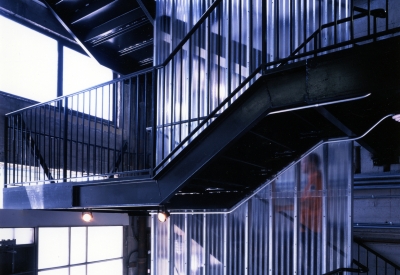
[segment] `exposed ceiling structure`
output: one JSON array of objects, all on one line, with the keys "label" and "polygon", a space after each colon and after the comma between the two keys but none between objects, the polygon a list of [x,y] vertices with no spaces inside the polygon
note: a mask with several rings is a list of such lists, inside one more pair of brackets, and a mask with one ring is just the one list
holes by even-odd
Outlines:
[{"label": "exposed ceiling structure", "polygon": [[127,0],[85,0],[81,1],[59,0],[47,0],[44,1],[57,19],[63,24],[65,28],[87,53],[92,56],[101,64],[121,74],[128,74],[152,65],[153,59],[153,25],[155,10],[155,1],[149,1],[137,0],[133,1]]},{"label": "exposed ceiling structure", "polygon": [[34,0],[14,1],[10,0],[3,0],[0,5],[0,13],[5,16],[56,39],[73,48],[94,58],[101,64],[117,73],[125,75],[152,66],[153,62],[153,27],[155,12],[155,1],[149,0]]}]

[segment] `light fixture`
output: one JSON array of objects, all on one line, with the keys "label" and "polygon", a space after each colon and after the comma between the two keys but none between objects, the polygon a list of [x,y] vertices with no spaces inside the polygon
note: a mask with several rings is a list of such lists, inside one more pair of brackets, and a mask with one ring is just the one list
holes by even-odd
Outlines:
[{"label": "light fixture", "polygon": [[161,222],[165,222],[168,218],[170,215],[170,213],[163,208],[164,209],[159,210],[158,214],[157,217],[158,215],[158,220]]},{"label": "light fixture", "polygon": [[93,215],[91,211],[84,211],[86,212],[82,212],[82,220],[86,222],[91,222],[93,219]]}]

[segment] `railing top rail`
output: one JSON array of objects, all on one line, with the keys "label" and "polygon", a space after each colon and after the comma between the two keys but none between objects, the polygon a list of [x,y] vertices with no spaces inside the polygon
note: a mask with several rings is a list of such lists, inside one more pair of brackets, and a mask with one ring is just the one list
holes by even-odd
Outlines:
[{"label": "railing top rail", "polygon": [[125,80],[134,77],[147,73],[151,72],[155,69],[152,67],[146,69],[126,75],[97,85],[93,86],[77,92],[70,94],[58,97],[52,100],[44,102],[41,102],[18,110],[5,114],[5,116],[10,116],[32,108],[38,107],[42,105],[46,105],[62,100],[62,99],[74,96],[99,88]]}]

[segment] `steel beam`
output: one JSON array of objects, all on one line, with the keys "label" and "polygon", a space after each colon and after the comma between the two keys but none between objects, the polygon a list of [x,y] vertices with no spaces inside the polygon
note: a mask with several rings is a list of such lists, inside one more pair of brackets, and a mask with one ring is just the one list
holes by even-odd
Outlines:
[{"label": "steel beam", "polygon": [[[143,14],[139,8],[137,8],[128,12],[109,21],[97,27],[90,30],[85,39],[85,42],[90,42],[97,45],[102,42],[115,36],[122,34],[119,29],[123,28],[123,33],[130,31],[134,27],[138,26],[139,20],[143,18]],[[132,25],[132,28],[126,28],[127,25]]]},{"label": "steel beam", "polygon": [[93,1],[92,4],[88,4],[83,8],[77,11],[76,11],[71,20],[70,24],[74,24],[84,19],[89,17],[94,14],[105,10],[111,5],[117,1],[118,0],[100,0],[98,1]]}]

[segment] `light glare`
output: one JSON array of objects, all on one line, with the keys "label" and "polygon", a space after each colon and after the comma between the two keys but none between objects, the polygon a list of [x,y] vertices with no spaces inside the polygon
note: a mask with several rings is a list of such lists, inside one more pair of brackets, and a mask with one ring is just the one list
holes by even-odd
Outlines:
[{"label": "light glare", "polygon": [[88,222],[90,222],[93,218],[93,217],[92,213],[88,212],[84,212],[82,215],[82,217],[83,221]]}]

